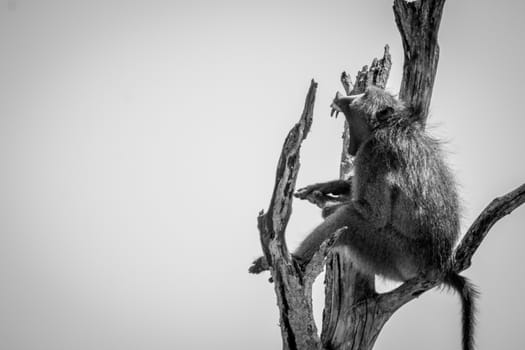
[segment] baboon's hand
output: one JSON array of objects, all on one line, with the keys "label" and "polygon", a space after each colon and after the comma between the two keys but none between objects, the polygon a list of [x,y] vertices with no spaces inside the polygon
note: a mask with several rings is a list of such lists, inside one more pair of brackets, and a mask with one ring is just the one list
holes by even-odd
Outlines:
[{"label": "baboon's hand", "polygon": [[294,196],[300,199],[308,199],[308,197],[320,198],[325,194],[323,190],[324,184],[313,184],[297,190],[294,194]]},{"label": "baboon's hand", "polygon": [[254,274],[258,274],[264,271],[265,271],[269,270],[269,266],[265,256],[262,256],[253,261],[252,266],[250,266],[248,272]]},{"label": "baboon's hand", "polygon": [[351,190],[351,180],[337,180],[310,185],[295,191],[294,196],[300,199],[305,199],[321,208],[323,208],[328,205],[338,204],[343,201],[348,201]]}]

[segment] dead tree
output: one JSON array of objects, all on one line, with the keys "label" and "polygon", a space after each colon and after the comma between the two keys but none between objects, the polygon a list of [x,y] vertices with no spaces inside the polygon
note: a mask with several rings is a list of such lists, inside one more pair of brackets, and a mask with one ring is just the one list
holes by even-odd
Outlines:
[{"label": "dead tree", "polygon": [[[324,243],[303,272],[293,263],[286,244],[285,231],[292,209],[292,200],[300,164],[299,157],[300,148],[311,127],[317,83],[312,81],[307,95],[303,114],[286,138],[277,167],[275,186],[268,210],[259,214],[258,225],[262,247],[269,266],[260,266],[260,270],[270,268],[280,313],[280,325],[284,350],[332,349],[371,350],[383,326],[395,311],[424,292],[442,283],[443,276],[427,277],[416,277],[390,292],[378,295],[375,291],[374,280],[357,272],[349,261],[330,249],[339,235],[340,230]],[[438,32],[445,0],[418,0],[414,2],[394,0],[394,17],[402,38],[404,53],[403,76],[399,96],[403,100],[421,108],[427,117],[439,57]],[[455,272],[461,272],[470,266],[472,256],[492,226],[500,219],[525,202],[525,183],[519,187],[503,196],[495,199],[483,210],[466,233],[456,249],[452,266]],[[390,54],[387,45],[382,59],[374,59],[370,67],[364,67],[358,74],[353,85],[348,74],[343,73],[341,79],[347,94],[361,93],[368,85],[386,86],[391,66]],[[312,313],[312,284],[326,264],[326,274],[325,305],[321,335],[319,337]],[[345,125],[340,177],[347,178],[352,169],[351,159],[347,153],[348,129]],[[322,208],[334,199],[316,197],[308,199]],[[345,202],[345,197],[336,199]]]}]

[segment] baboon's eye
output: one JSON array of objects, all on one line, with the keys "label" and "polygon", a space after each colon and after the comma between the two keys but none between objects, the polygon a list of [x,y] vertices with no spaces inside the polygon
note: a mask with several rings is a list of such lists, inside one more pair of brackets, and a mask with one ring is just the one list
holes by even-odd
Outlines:
[{"label": "baboon's eye", "polygon": [[380,122],[382,122],[388,120],[394,113],[394,109],[391,107],[386,107],[386,108],[376,113],[376,119]]}]

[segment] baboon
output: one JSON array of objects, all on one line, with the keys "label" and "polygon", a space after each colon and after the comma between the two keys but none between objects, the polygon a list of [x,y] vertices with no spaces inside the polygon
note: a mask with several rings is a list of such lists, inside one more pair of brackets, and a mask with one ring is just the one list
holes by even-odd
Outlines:
[{"label": "baboon", "polygon": [[[314,193],[325,195],[347,193],[351,200],[324,210],[325,220],[307,236],[292,255],[299,266],[308,263],[323,242],[339,228],[347,227],[336,242],[336,247],[343,250],[361,272],[372,275],[377,274],[398,281],[405,281],[421,274],[443,273],[445,277],[443,282],[457,291],[461,297],[463,309],[463,350],[473,350],[474,302],[476,292],[473,285],[465,278],[450,270],[450,262],[455,244],[460,233],[458,196],[453,175],[444,160],[440,142],[427,134],[422,124],[421,112],[412,106],[408,106],[381,88],[368,87],[363,95],[345,96],[338,93],[332,104],[334,111],[343,113],[349,125],[350,134],[349,153],[354,156],[354,176],[347,181],[339,180],[308,186],[298,191],[295,196],[303,199]],[[251,272],[257,272],[252,265]]]}]

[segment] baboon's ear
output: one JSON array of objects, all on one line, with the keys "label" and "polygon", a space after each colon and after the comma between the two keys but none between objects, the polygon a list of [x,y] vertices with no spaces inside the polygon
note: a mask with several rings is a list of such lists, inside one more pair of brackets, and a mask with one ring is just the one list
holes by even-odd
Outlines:
[{"label": "baboon's ear", "polygon": [[394,108],[390,107],[387,107],[382,110],[377,112],[376,114],[376,118],[378,121],[379,122],[383,122],[388,120],[394,113]]}]

